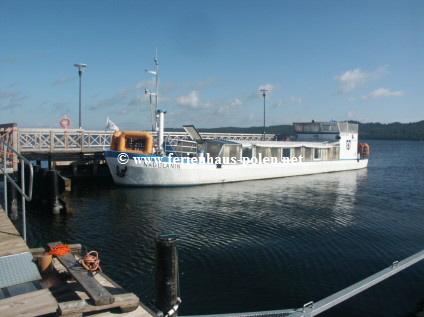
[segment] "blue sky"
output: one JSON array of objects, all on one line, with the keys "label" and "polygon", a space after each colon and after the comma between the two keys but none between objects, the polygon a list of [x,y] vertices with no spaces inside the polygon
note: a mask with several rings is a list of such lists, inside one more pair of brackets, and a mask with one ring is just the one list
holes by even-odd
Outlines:
[{"label": "blue sky", "polygon": [[78,75],[74,63],[84,63],[88,66],[82,77],[82,124],[85,129],[104,129],[107,116],[122,129],[146,129],[150,127],[149,101],[144,89],[154,90],[153,77],[143,70],[153,68],[153,58],[158,48],[160,85],[159,90],[159,108],[167,110],[166,123],[167,127],[179,127],[184,124],[193,124],[200,128],[230,126],[261,126],[263,121],[263,101],[259,88],[269,89],[266,101],[267,125],[289,124],[295,121],[358,120],[364,122],[412,122],[424,120],[424,1],[404,1],[288,0],[133,1],[125,0],[78,1],[0,0],[0,123],[15,122],[22,127],[59,127],[59,122],[65,115],[72,120],[72,128],[78,125]]}]

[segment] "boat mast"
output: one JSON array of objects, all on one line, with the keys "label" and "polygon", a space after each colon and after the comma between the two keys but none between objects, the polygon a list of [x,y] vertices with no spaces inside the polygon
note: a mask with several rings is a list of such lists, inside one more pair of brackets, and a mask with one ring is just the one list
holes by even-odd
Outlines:
[{"label": "boat mast", "polygon": [[151,114],[155,119],[154,129],[157,133],[158,129],[158,118],[156,114],[157,114],[158,106],[158,89],[159,85],[158,68],[158,63],[157,48],[154,60],[155,64],[155,70],[151,70],[145,69],[146,72],[155,75],[155,93],[151,92],[147,89],[145,89],[145,94],[149,94],[150,96],[150,106],[153,106],[152,105],[152,96],[155,96],[155,104],[154,111],[152,111],[152,107],[151,107],[151,111],[154,112]]},{"label": "boat mast", "polygon": [[[158,109],[158,89],[159,85],[158,68],[158,58],[157,49],[156,47],[156,52],[154,60],[155,64],[155,114],[157,113]],[[158,131],[158,118],[156,118],[156,131]]]}]

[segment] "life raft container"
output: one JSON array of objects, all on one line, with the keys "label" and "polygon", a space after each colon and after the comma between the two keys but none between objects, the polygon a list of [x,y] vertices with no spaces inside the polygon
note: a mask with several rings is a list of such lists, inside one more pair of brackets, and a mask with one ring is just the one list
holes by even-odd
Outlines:
[{"label": "life raft container", "polygon": [[370,154],[370,146],[366,143],[359,143],[358,146],[358,152],[361,156],[363,158],[368,158]]},{"label": "life raft container", "polygon": [[146,132],[123,132],[117,131],[112,135],[111,145],[110,149],[115,151],[124,152],[136,153],[143,154],[153,154],[153,137],[150,133]]}]

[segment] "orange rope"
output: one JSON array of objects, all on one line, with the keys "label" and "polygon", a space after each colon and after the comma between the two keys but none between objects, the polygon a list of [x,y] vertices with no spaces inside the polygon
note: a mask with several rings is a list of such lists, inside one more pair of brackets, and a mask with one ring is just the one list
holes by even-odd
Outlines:
[{"label": "orange rope", "polygon": [[94,271],[98,271],[102,272],[102,270],[99,264],[100,260],[99,259],[98,252],[93,250],[93,251],[88,252],[84,257],[84,258],[79,261],[82,266],[87,270],[92,272]]},{"label": "orange rope", "polygon": [[49,251],[46,253],[51,254],[57,256],[62,256],[66,254],[71,251],[70,247],[68,245],[64,244],[59,244],[57,245]]}]

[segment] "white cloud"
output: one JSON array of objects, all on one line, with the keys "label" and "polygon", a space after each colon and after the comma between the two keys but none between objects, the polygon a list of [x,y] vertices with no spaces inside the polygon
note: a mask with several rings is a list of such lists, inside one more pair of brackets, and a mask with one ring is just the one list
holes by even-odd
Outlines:
[{"label": "white cloud", "polygon": [[380,97],[386,97],[401,96],[404,94],[403,91],[392,91],[386,88],[379,88],[374,90],[367,95],[362,97],[363,100],[367,100]]},{"label": "white cloud", "polygon": [[127,88],[123,88],[118,90],[117,95],[128,95],[132,93],[140,90],[144,91],[147,87],[148,89],[155,86],[155,79],[153,78],[150,79],[144,80],[139,82],[135,85],[131,87]]},{"label": "white cloud", "polygon": [[279,101],[274,104],[273,104],[272,108],[279,109],[277,108],[282,108],[285,104],[286,102],[282,100],[279,100]]},{"label": "white cloud", "polygon": [[234,111],[242,108],[242,101],[238,99],[236,99],[231,101],[217,109],[218,110],[214,113],[216,114],[221,115],[227,115]]},{"label": "white cloud", "polygon": [[58,85],[65,84],[69,82],[74,78],[71,77],[62,77],[56,80],[51,84],[55,85]]},{"label": "white cloud", "polygon": [[293,96],[290,98],[290,102],[294,104],[301,104],[303,102],[303,98],[302,98],[298,96]]},{"label": "white cloud", "polygon": [[303,98],[298,96],[291,96],[288,101],[280,100],[275,103],[275,104],[271,107],[276,109],[281,108],[285,105],[288,104],[299,104],[303,103]]},{"label": "white cloud", "polygon": [[188,107],[195,109],[206,108],[210,107],[211,103],[207,101],[201,101],[199,97],[199,92],[196,90],[194,90],[185,96],[180,96],[175,98],[175,103],[176,101],[177,105]]},{"label": "white cloud", "polygon": [[356,68],[351,70],[349,70],[338,76],[335,76],[334,79],[340,82],[340,87],[337,93],[346,93],[354,90],[358,87],[363,85],[370,81],[379,79],[387,73],[386,67],[381,67],[376,70],[372,72],[365,71],[360,68]]}]

